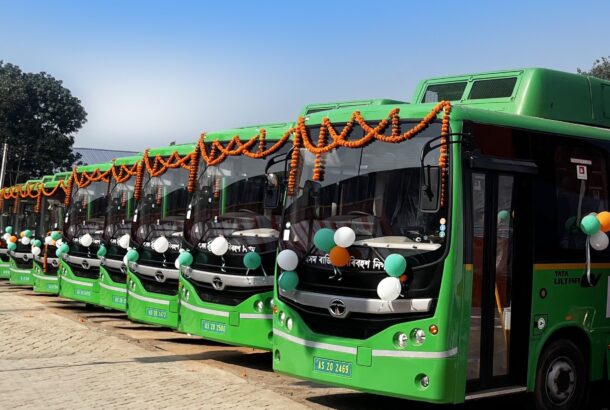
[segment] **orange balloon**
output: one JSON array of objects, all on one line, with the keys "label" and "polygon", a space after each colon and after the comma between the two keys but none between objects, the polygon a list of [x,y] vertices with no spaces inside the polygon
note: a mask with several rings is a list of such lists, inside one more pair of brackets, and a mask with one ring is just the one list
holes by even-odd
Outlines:
[{"label": "orange balloon", "polygon": [[406,283],[406,282],[408,278],[406,274],[404,274],[400,276],[399,279],[401,283]]},{"label": "orange balloon", "polygon": [[606,211],[605,211],[598,213],[596,216],[601,225],[601,230],[604,232],[609,232],[610,230],[610,212]]},{"label": "orange balloon", "polygon": [[338,246],[334,246],[336,247],[332,248],[329,254],[330,260],[332,265],[336,267],[341,267],[349,265],[350,255],[347,249]]},{"label": "orange balloon", "polygon": [[17,237],[13,235],[14,236],[12,236],[9,238],[9,242],[16,243],[17,241]]}]

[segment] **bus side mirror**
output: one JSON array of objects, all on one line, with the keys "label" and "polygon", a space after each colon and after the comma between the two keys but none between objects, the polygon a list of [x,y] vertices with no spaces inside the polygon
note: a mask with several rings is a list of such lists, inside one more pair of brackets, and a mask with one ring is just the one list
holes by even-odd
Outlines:
[{"label": "bus side mirror", "polygon": [[419,205],[420,211],[424,213],[434,213],[438,211],[440,207],[440,197],[441,175],[440,167],[428,165],[421,168],[421,175]]},{"label": "bus side mirror", "polygon": [[263,205],[265,209],[275,209],[280,206],[281,192],[279,179],[277,175],[272,173],[266,174],[264,197]]}]

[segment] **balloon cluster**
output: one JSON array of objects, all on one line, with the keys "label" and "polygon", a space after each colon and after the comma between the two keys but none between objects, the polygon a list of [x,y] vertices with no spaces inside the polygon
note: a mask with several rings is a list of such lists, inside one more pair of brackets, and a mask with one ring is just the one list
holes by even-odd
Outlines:
[{"label": "balloon cluster", "polygon": [[295,271],[299,262],[298,255],[293,250],[285,249],[278,254],[277,259],[277,264],[283,271],[278,280],[278,286],[283,290],[287,292],[293,291],[297,287],[299,280],[297,273]]},{"label": "balloon cluster", "polygon": [[31,230],[25,230],[21,232],[20,233],[20,242],[24,245],[28,245],[31,243],[33,234]]},{"label": "balloon cluster", "polygon": [[401,295],[402,285],[407,280],[407,276],[403,273],[406,271],[407,263],[406,259],[402,255],[394,253],[385,258],[384,269],[389,276],[380,281],[377,287],[377,293],[380,299],[390,302],[396,299]]},{"label": "balloon cluster", "polygon": [[317,231],[313,240],[316,247],[321,250],[328,253],[331,264],[335,267],[343,267],[349,265],[350,256],[348,249],[355,241],[356,235],[353,229],[349,227],[342,227],[334,231],[328,228],[323,228]]},{"label": "balloon cluster", "polygon": [[40,240],[36,239],[31,241],[32,246],[31,251],[34,256],[36,256],[40,255],[41,251],[42,242]]},{"label": "balloon cluster", "polygon": [[13,231],[13,227],[9,226],[5,228],[5,233],[3,237],[3,238],[7,243],[7,247],[10,251],[14,251],[17,247],[17,237],[13,235],[12,236]]},{"label": "balloon cluster", "polygon": [[606,233],[610,231],[610,212],[604,211],[597,214],[592,213],[582,218],[580,225],[582,232],[588,235],[590,247],[598,251],[603,251],[609,246],[609,239]]}]

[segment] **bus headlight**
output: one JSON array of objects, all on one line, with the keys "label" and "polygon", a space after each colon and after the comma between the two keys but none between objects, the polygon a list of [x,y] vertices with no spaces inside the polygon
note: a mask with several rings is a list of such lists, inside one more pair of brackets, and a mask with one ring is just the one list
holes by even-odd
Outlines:
[{"label": "bus headlight", "polygon": [[256,302],[255,301],[254,307],[256,311],[261,312],[263,311],[264,307],[264,302],[260,300]]},{"label": "bus headlight", "polygon": [[424,343],[426,338],[426,336],[425,332],[421,329],[413,329],[411,333],[411,336],[415,343],[419,345]]},{"label": "bus headlight", "polygon": [[286,326],[289,331],[291,331],[293,327],[293,320],[292,318],[288,318],[286,321]]},{"label": "bus headlight", "polygon": [[269,299],[269,302],[268,302],[271,309],[273,309],[275,306],[273,298]]},{"label": "bus headlight", "polygon": [[283,311],[279,313],[279,322],[282,324],[284,324],[286,320],[286,315]]},{"label": "bus headlight", "polygon": [[405,348],[407,344],[408,338],[407,334],[403,333],[404,332],[399,332],[394,335],[394,343],[396,347],[401,348]]}]

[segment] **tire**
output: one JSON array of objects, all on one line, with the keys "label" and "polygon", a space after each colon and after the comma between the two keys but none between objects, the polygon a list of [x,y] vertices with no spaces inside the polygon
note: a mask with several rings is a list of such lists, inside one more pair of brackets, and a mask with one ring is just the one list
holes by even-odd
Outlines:
[{"label": "tire", "polygon": [[534,393],[536,408],[540,410],[570,410],[587,408],[589,397],[588,367],[580,350],[575,343],[566,339],[560,339],[550,343],[544,350],[539,359]]}]

